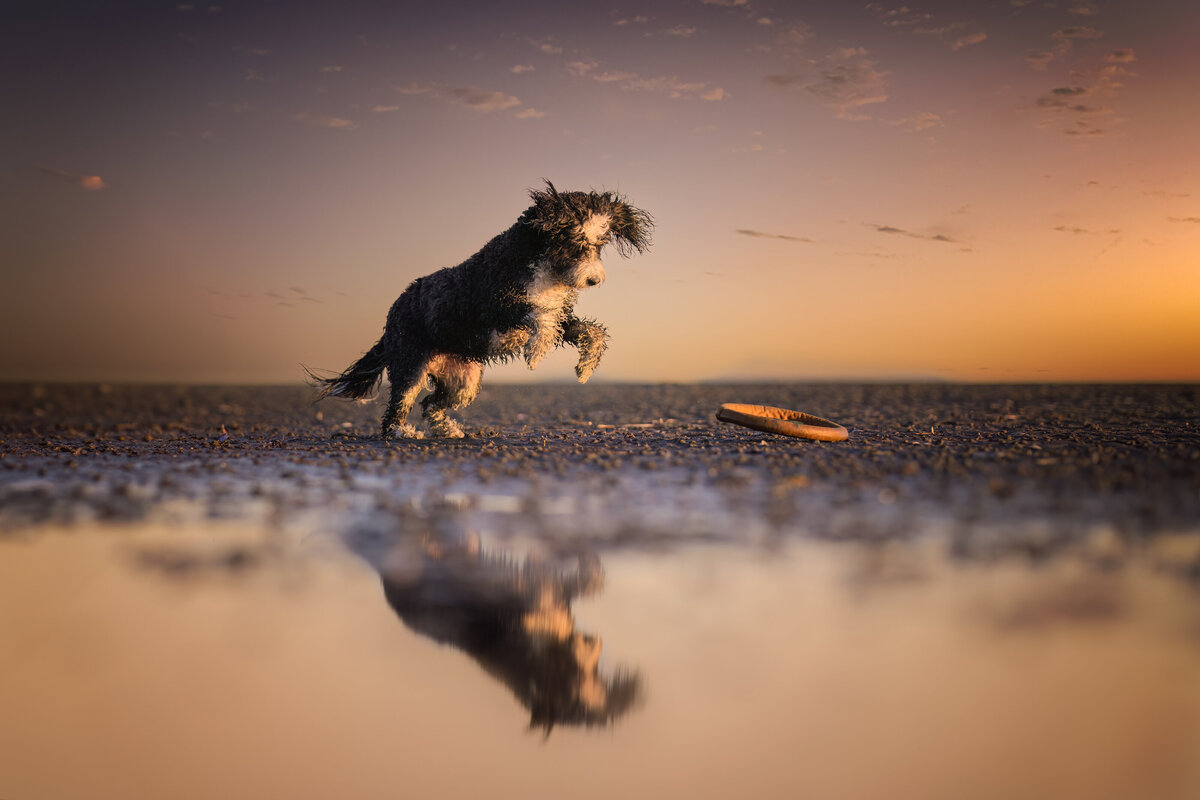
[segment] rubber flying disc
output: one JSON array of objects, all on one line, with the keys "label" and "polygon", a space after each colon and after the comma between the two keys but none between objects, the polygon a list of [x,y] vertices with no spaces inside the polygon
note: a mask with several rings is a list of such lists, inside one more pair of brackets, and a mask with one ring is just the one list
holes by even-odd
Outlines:
[{"label": "rubber flying disc", "polygon": [[766,432],[799,438],[833,442],[848,440],[849,434],[846,428],[834,422],[802,412],[768,406],[726,403],[720,406],[716,416],[718,420]]}]

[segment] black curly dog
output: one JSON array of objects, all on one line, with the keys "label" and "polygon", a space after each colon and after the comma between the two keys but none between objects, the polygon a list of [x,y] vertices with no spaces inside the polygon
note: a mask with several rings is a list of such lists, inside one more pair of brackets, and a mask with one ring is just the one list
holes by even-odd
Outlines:
[{"label": "black curly dog", "polygon": [[544,189],[529,192],[533,203],[510,228],[494,238],[466,261],[414,280],[391,307],[381,339],[367,353],[337,377],[322,378],[309,374],[322,390],[319,397],[365,398],[373,394],[385,368],[391,384],[390,398],[381,422],[382,436],[419,438],[421,434],[406,421],[419,393],[432,381],[432,392],[420,401],[433,435],[448,437],[464,437],[462,429],[446,412],[469,404],[478,393],[484,364],[507,361],[522,354],[531,370],[553,349],[565,343],[578,348],[577,377],[582,384],[591,376],[607,346],[608,333],[601,323],[577,317],[572,310],[579,290],[601,284],[606,279],[599,252],[611,242],[624,257],[648,248],[653,224],[651,216],[612,192],[558,192],[548,180]]}]

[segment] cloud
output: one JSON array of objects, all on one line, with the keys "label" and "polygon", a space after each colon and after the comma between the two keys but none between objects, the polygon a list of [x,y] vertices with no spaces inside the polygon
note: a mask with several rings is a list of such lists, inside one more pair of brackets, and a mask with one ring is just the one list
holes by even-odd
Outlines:
[{"label": "cloud", "polygon": [[1098,13],[1098,9],[1093,2],[1079,2],[1068,9],[1069,13],[1080,16],[1092,16]]},{"label": "cloud", "polygon": [[1200,217],[1191,216],[1187,217],[1168,217],[1167,219],[1172,222],[1181,223],[1185,223],[1200,224]]},{"label": "cloud", "polygon": [[535,67],[531,65],[514,65],[510,70],[511,73],[516,74],[521,74],[530,72],[535,71]]},{"label": "cloud", "polygon": [[341,65],[328,65],[320,68],[320,72],[325,73],[335,73],[342,72],[345,68]]},{"label": "cloud", "polygon": [[863,106],[885,102],[888,98],[885,80],[891,73],[876,69],[876,62],[865,57],[867,51],[862,48],[839,48],[830,53],[825,59],[817,77],[801,74],[776,74],[766,76],[766,83],[779,88],[798,87],[819,99],[822,104],[833,110],[836,118],[857,121],[871,118],[859,111]]},{"label": "cloud", "polygon": [[889,9],[882,4],[873,2],[866,5],[866,9],[882,21],[882,25],[895,28],[913,26],[933,19],[933,14],[918,12],[904,5]]},{"label": "cloud", "polygon": [[616,20],[613,24],[617,26],[623,26],[631,24],[643,24],[649,21],[649,17],[639,15],[631,18],[623,18]]},{"label": "cloud", "polygon": [[893,235],[900,235],[913,238],[948,243],[954,243],[957,241],[944,234],[920,234],[896,227],[888,225],[880,225],[872,223],[867,223],[868,227],[872,227],[878,232]]},{"label": "cloud", "polygon": [[1070,233],[1074,235],[1082,235],[1105,234],[1111,235],[1121,233],[1120,229],[1092,230],[1084,228],[1071,226],[1060,225],[1055,227],[1054,230],[1060,232]]},{"label": "cloud", "polygon": [[521,105],[521,101],[516,97],[500,91],[487,90],[472,86],[456,87],[433,82],[420,83],[416,82],[396,89],[403,95],[425,95],[458,105],[462,105],[484,113],[507,109]]},{"label": "cloud", "polygon": [[1029,52],[1025,57],[1026,63],[1032,68],[1039,71],[1045,71],[1048,65],[1055,57],[1054,52],[1043,50]]},{"label": "cloud", "polygon": [[541,52],[548,55],[559,55],[563,53],[563,48],[548,40],[531,40],[531,43]]},{"label": "cloud", "polygon": [[540,111],[530,107],[526,107],[515,113],[515,117],[518,119],[540,119],[547,116],[546,112]]},{"label": "cloud", "polygon": [[702,5],[710,5],[726,7],[740,7],[748,5],[748,0],[701,0]]},{"label": "cloud", "polygon": [[602,83],[614,83],[625,89],[665,94],[672,98],[696,98],[708,101],[721,101],[725,95],[724,89],[720,87],[710,87],[706,82],[686,82],[674,76],[644,77],[634,72],[624,71],[600,70],[599,63],[593,60],[570,61],[565,65],[566,69],[572,76]]},{"label": "cloud", "polygon": [[385,113],[398,111],[400,107],[395,105],[376,105],[372,108],[372,112],[377,113]]},{"label": "cloud", "polygon": [[988,38],[986,33],[980,32],[975,32],[957,38],[950,46],[952,51],[957,52],[965,47],[985,41]]},{"label": "cloud", "polygon": [[[1056,87],[1036,99],[1034,107],[1051,112],[1057,116],[1042,119],[1041,125],[1051,127],[1059,126],[1065,135],[1090,137],[1105,135],[1110,131],[1098,125],[1097,116],[1113,114],[1113,108],[1109,105],[1117,100],[1125,87],[1123,79],[1134,76],[1126,67],[1138,60],[1132,49],[1114,50],[1105,57],[1103,65],[1093,70],[1080,69],[1072,71],[1072,76],[1081,82],[1077,85]],[[1113,122],[1123,122],[1119,118]]]},{"label": "cloud", "polygon": [[294,119],[301,121],[314,126],[332,129],[343,129],[348,130],[357,127],[356,123],[347,119],[332,116],[302,112],[295,115]]},{"label": "cloud", "polygon": [[912,116],[898,120],[887,121],[887,124],[903,128],[910,131],[916,132],[928,129],[934,127],[939,127],[943,126],[942,118],[938,114],[930,112],[922,112]]},{"label": "cloud", "polygon": [[665,33],[670,36],[674,36],[684,38],[689,38],[695,35],[698,29],[694,26],[676,25],[675,27],[668,29]]},{"label": "cloud", "polygon": [[1078,98],[1091,93],[1093,89],[1089,87],[1059,87],[1055,88],[1035,101],[1035,105],[1040,108],[1057,109],[1076,113],[1091,114],[1102,114],[1111,113],[1111,109],[1101,106],[1088,105],[1084,103],[1078,102]]},{"label": "cloud", "polygon": [[751,229],[737,229],[736,233],[742,235],[755,238],[768,238],[800,243],[811,243],[814,241],[805,237],[799,237],[790,235],[769,233]]},{"label": "cloud", "polygon": [[84,189],[93,191],[100,190],[107,188],[107,184],[97,175],[84,175],[56,169],[48,168],[41,168],[40,171],[55,178],[61,179],[79,186]]},{"label": "cloud", "polygon": [[1061,28],[1051,36],[1057,41],[1056,50],[1058,54],[1062,55],[1069,52],[1075,40],[1095,40],[1103,37],[1103,32],[1089,26],[1073,26]]}]

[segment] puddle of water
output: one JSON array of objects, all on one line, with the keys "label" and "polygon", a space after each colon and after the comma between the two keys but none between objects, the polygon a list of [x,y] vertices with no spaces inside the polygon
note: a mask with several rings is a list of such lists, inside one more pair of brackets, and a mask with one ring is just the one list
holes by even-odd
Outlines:
[{"label": "puddle of water", "polygon": [[[603,554],[604,586],[588,558],[567,568],[525,567],[485,539],[489,560],[478,561],[469,539],[353,538],[355,554],[331,548],[331,537],[286,541],[252,526],[195,523],[182,528],[78,529],[0,543],[0,797],[10,800],[56,797],[119,798],[486,796],[956,798],[1190,798],[1200,796],[1200,601],[1194,587],[1135,564],[1106,572],[1066,558],[1041,565],[955,566],[928,543],[874,547],[800,542],[771,551],[735,546],[691,546],[656,554],[617,549]],[[549,735],[528,725],[552,694],[560,720]],[[611,727],[578,726],[588,710],[617,718]]]}]

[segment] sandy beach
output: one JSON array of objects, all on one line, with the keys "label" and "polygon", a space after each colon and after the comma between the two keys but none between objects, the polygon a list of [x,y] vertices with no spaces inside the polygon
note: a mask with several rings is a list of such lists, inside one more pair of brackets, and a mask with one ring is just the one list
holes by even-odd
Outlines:
[{"label": "sandy beach", "polygon": [[[737,514],[740,530],[704,530],[703,536],[735,539],[761,527],[821,537],[883,538],[915,536],[950,521],[966,555],[1018,549],[1050,550],[1104,529],[1126,543],[1193,528],[1200,517],[1200,391],[1195,386],[1079,385],[599,385],[489,386],[462,416],[470,438],[382,441],[375,434],[380,404],[327,401],[314,405],[307,387],[161,387],[10,385],[0,388],[0,419],[4,457],[0,471],[0,504],[8,530],[48,520],[139,519],[163,502],[183,496],[237,517],[242,499],[270,497],[277,514],[290,515],[364,492],[384,504],[428,490],[479,491],[500,482],[531,501],[569,493],[610,501],[614,524],[636,524],[639,512],[685,505],[699,495]],[[851,431],[847,443],[820,443],[761,433],[716,421],[713,414],[722,402],[749,402],[799,409],[840,422]],[[1029,541],[1027,522],[1035,524],[1037,541]]]}]

